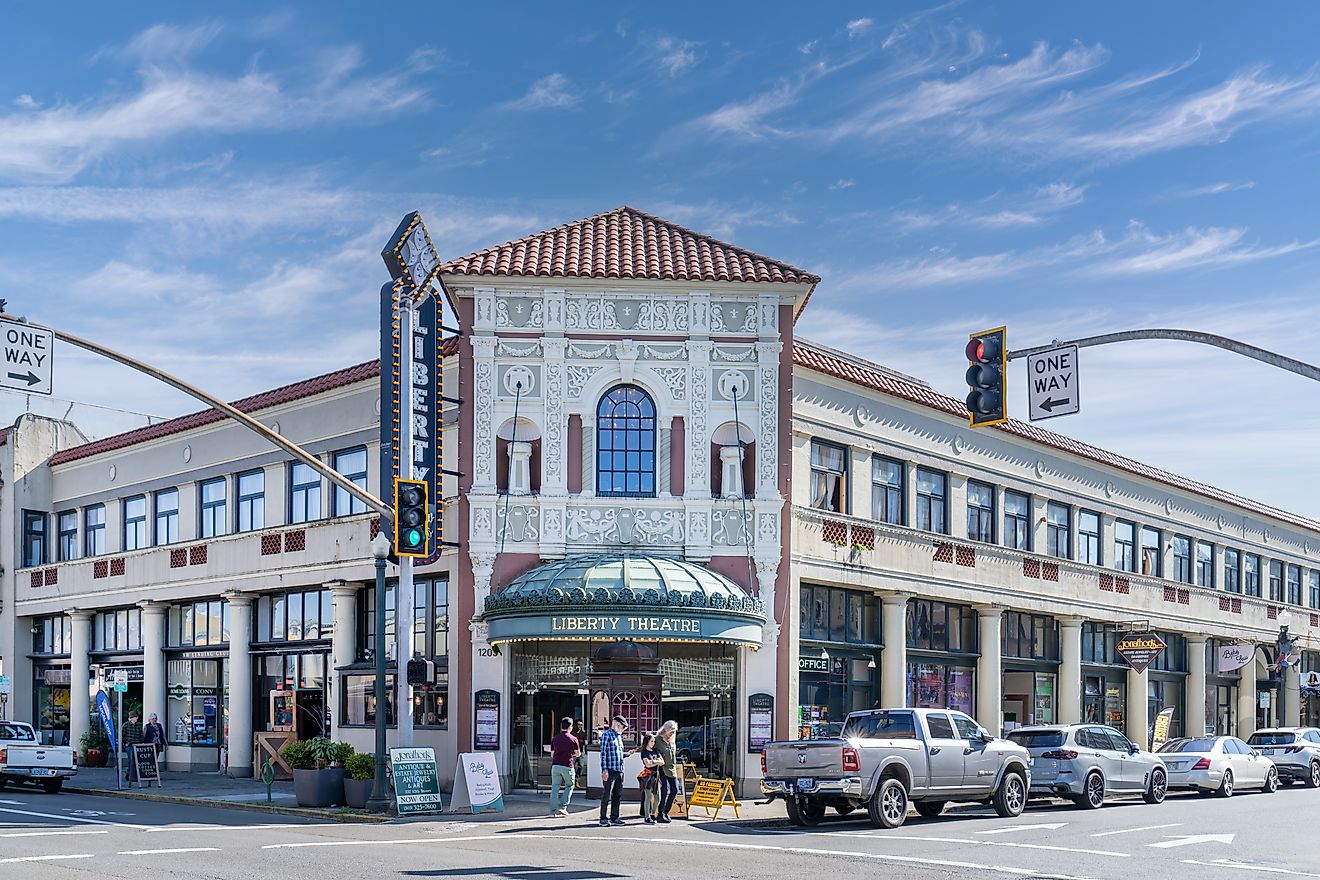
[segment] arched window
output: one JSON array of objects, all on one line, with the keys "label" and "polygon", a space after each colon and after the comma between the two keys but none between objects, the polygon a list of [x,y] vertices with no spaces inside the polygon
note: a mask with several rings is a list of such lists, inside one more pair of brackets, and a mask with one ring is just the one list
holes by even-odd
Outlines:
[{"label": "arched window", "polygon": [[597,494],[603,496],[631,496],[651,497],[655,495],[656,418],[653,401],[646,392],[633,385],[621,385],[613,388],[601,398],[597,412]]}]

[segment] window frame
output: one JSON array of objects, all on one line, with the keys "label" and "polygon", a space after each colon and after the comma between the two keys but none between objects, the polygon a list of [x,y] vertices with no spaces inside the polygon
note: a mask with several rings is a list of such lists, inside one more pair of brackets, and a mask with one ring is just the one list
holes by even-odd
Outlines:
[{"label": "window frame", "polygon": [[[23,509],[21,513],[22,558],[23,568],[38,567],[47,564],[49,557],[49,515],[43,511]],[[36,554],[31,553],[35,546]]]},{"label": "window frame", "polygon": [[[1258,598],[1262,597],[1262,555],[1243,553],[1243,595]],[[1254,562],[1255,571],[1251,571],[1249,563]]]},{"label": "window frame", "polygon": [[[346,478],[364,490],[368,489],[369,457],[367,445],[360,445],[346,449],[334,451],[331,455],[332,468]],[[332,492],[331,517],[349,516],[369,512],[366,503],[361,499],[338,486],[334,486]],[[362,467],[360,471],[347,472],[340,467],[340,459],[360,453],[362,457]],[[340,510],[343,504],[347,506],[347,510]]]},{"label": "window frame", "polygon": [[1171,539],[1171,553],[1173,564],[1172,579],[1181,583],[1189,584],[1193,583],[1193,541],[1188,535],[1174,534]]},{"label": "window frame", "polygon": [[[179,532],[180,495],[178,487],[169,487],[155,491],[152,496],[153,546],[163,546],[179,542],[180,537]],[[161,508],[161,502],[162,498],[173,493],[173,509]],[[162,518],[165,522],[164,537],[162,541]]]},{"label": "window frame", "polygon": [[[596,404],[595,445],[595,481],[597,497],[646,498],[657,497],[658,427],[660,417],[653,397],[639,385],[621,382],[606,390]],[[638,414],[615,415],[616,411],[633,405],[639,410]],[[608,468],[602,466],[602,458],[605,454],[613,457]],[[637,476],[637,489],[628,489],[631,475]],[[637,457],[637,467],[630,466],[629,457],[635,453]],[[622,468],[616,467],[615,462],[621,454],[624,460]],[[630,447],[632,435],[637,436],[637,449]],[[623,480],[623,489],[614,488],[620,476]],[[621,432],[623,446],[615,446]],[[639,399],[629,399],[634,391]],[[604,443],[608,434],[609,444]],[[606,486],[606,474],[610,482]]]},{"label": "window frame", "polygon": [[[906,467],[903,462],[880,455],[872,455],[872,520],[892,525],[906,526]],[[897,473],[897,484],[885,482],[878,479],[878,469],[882,464],[895,466]],[[890,519],[888,515],[889,506],[897,496],[897,512],[895,519]]]},{"label": "window frame", "polygon": [[[1211,542],[1198,539],[1193,541],[1193,583],[1203,588],[1214,589],[1216,584],[1215,571],[1215,545]],[[1202,554],[1203,549],[1209,552],[1208,559],[1203,559]]]},{"label": "window frame", "polygon": [[[84,540],[83,545],[85,559],[106,554],[106,543],[105,538],[106,526],[105,503],[91,504],[83,509],[83,528]],[[92,522],[91,516],[95,512],[99,512],[99,522]]]},{"label": "window frame", "polygon": [[[234,534],[257,531],[265,528],[264,515],[265,485],[264,481],[265,471],[260,467],[235,474],[235,488],[236,502],[235,507]],[[260,484],[260,491],[244,493],[243,483],[245,479],[250,479],[258,476]],[[245,513],[247,522],[245,527]]]},{"label": "window frame", "polygon": [[1285,593],[1288,604],[1301,607],[1303,603],[1303,588],[1302,567],[1298,564],[1290,563],[1285,566]]},{"label": "window frame", "polygon": [[[1162,530],[1151,526],[1142,525],[1140,529],[1140,542],[1139,555],[1141,568],[1140,573],[1146,576],[1158,578],[1163,578],[1163,544],[1164,538]],[[1147,535],[1155,537],[1155,543],[1152,547],[1146,543]],[[1151,558],[1152,564],[1147,568],[1147,550],[1154,552]]]},{"label": "window frame", "polygon": [[[297,524],[317,521],[323,518],[322,492],[323,494],[322,476],[310,466],[303,462],[294,461],[289,463],[288,474],[288,524]],[[310,473],[312,479],[302,482],[297,482],[300,467]],[[299,493],[303,495],[302,511],[299,513],[296,500]],[[314,516],[311,512],[313,497],[315,510]]]},{"label": "window frame", "polygon": [[[77,508],[56,512],[56,521],[57,539],[56,550],[59,562],[73,561],[79,558],[78,551],[79,518]],[[73,526],[71,530],[65,528],[66,518],[71,518]]]},{"label": "window frame", "polygon": [[1268,575],[1269,601],[1283,603],[1284,599],[1284,564],[1282,560],[1276,559],[1269,559],[1267,569]]},{"label": "window frame", "polygon": [[[224,536],[228,527],[227,514],[228,478],[223,476],[198,482],[198,513],[197,534],[199,539],[214,538]],[[218,501],[207,501],[206,496],[206,488],[218,485],[222,488],[222,493]],[[207,531],[209,525],[211,532]]]},{"label": "window frame", "polygon": [[[966,482],[967,500],[967,536],[969,540],[990,544],[996,544],[996,490],[994,485],[970,479]],[[983,491],[988,495],[988,506],[972,503],[974,487],[978,492]]]},{"label": "window frame", "polygon": [[[1079,508],[1077,518],[1077,538],[1076,559],[1085,564],[1096,566],[1103,566],[1102,538],[1103,532],[1103,520],[1100,512]],[[1084,525],[1086,517],[1093,517],[1095,522],[1095,532],[1086,531]]]},{"label": "window frame", "polygon": [[[1047,501],[1045,514],[1046,526],[1046,554],[1060,559],[1072,559],[1071,533],[1072,525],[1072,506],[1062,502],[1052,501]],[[1055,522],[1051,515],[1057,511],[1062,511],[1064,515],[1062,524]],[[1062,552],[1058,551],[1062,545]]]},{"label": "window frame", "polygon": [[[949,478],[947,472],[919,466],[916,470],[915,490],[916,512],[915,528],[933,534],[949,534]],[[940,488],[940,496],[923,492],[921,486],[923,475],[937,478]],[[939,528],[935,528],[937,511]],[[927,522],[923,526],[923,511]],[[939,504],[934,503],[938,498]]]},{"label": "window frame", "polygon": [[1314,569],[1309,569],[1307,575],[1308,607],[1313,610],[1320,610],[1320,570]]},{"label": "window frame", "polygon": [[[1224,557],[1223,568],[1223,589],[1228,592],[1241,593],[1243,588],[1242,578],[1243,564],[1242,559],[1244,554],[1238,549],[1225,546],[1223,550]],[[1230,567],[1230,555],[1233,561]]]},{"label": "window frame", "polygon": [[[1032,498],[1030,494],[1007,489],[1004,491],[1003,510],[1004,525],[1003,536],[1006,547],[1032,553],[1033,545],[1033,532],[1031,519],[1032,513]],[[1024,512],[1021,516],[1010,512],[1010,500],[1016,501],[1020,500],[1024,502]],[[1009,519],[1013,519],[1013,529],[1009,528]],[[1016,540],[1020,533],[1022,540],[1020,544]],[[1010,533],[1014,539],[1011,543],[1009,539]]]},{"label": "window frame", "polygon": [[[810,442],[809,451],[809,503],[812,508],[822,511],[847,515],[850,509],[849,488],[849,454],[848,447],[839,444],[813,437]],[[816,503],[816,480],[817,474],[824,475],[826,479],[832,478],[837,481],[838,491],[837,508]],[[818,448],[838,452],[842,468],[836,471],[829,466],[818,463],[816,452]],[[821,500],[829,501],[828,494]]]},{"label": "window frame", "polygon": [[[149,542],[148,527],[150,513],[146,493],[142,493],[126,497],[121,500],[121,512],[123,521],[121,527],[121,551],[127,551],[144,549],[150,546]],[[130,517],[129,504],[141,503],[141,515]],[[130,534],[134,535],[130,543]]]},{"label": "window frame", "polygon": [[[1137,524],[1131,520],[1115,519],[1114,546],[1114,566],[1116,570],[1135,573],[1138,569],[1138,561],[1140,557],[1138,546],[1139,535]],[[1130,540],[1126,541],[1120,540],[1120,527],[1128,527]]]}]

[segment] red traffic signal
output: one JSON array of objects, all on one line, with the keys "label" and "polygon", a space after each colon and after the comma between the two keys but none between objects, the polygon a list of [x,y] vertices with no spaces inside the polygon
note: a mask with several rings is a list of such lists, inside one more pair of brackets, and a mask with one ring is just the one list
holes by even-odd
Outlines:
[{"label": "red traffic signal", "polygon": [[970,427],[982,427],[1000,424],[1007,421],[1005,382],[1007,361],[1006,328],[1002,327],[972,335],[966,345],[965,352],[969,365],[966,372],[966,380],[969,390],[966,400]]}]

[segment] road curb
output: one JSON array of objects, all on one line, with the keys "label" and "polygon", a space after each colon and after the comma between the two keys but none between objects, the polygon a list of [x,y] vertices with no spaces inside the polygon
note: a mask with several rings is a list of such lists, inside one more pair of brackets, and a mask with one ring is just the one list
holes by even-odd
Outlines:
[{"label": "road curb", "polygon": [[394,817],[370,814],[344,813],[334,810],[288,807],[272,804],[227,801],[177,795],[160,794],[134,790],[111,790],[65,786],[62,791],[74,794],[111,797],[202,807],[235,809],[272,814],[325,819],[346,823],[380,823],[392,821]]}]

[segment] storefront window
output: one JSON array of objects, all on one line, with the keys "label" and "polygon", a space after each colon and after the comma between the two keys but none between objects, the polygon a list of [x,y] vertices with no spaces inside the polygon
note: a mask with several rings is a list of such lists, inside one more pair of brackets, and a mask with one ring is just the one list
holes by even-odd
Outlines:
[{"label": "storefront window", "polygon": [[327,671],[330,667],[327,648],[302,645],[298,653],[268,654],[255,658],[257,696],[254,724],[258,730],[286,730],[295,732],[304,739],[327,734],[330,729]]},{"label": "storefront window", "polygon": [[35,619],[34,624],[34,638],[33,653],[49,655],[66,655],[70,653],[71,647],[72,619],[64,615],[55,615]]},{"label": "storefront window", "polygon": [[909,601],[906,617],[907,648],[917,650],[959,653],[976,653],[976,613],[971,607],[924,600],[914,600]]},{"label": "storefront window", "polygon": [[110,652],[115,651],[123,652],[141,650],[143,646],[141,630],[141,608],[128,608],[97,613],[93,623],[93,650]]},{"label": "storefront window", "polygon": [[879,600],[875,595],[852,590],[811,585],[803,583],[800,595],[800,639],[816,641],[861,644],[879,644]]},{"label": "storefront window", "polygon": [[219,660],[200,660],[172,659],[167,662],[167,683],[166,734],[171,743],[195,746],[219,746],[222,726],[220,708],[222,695]]},{"label": "storefront window", "polygon": [[1084,675],[1083,708],[1083,720],[1088,723],[1102,723],[1121,730],[1124,724],[1125,712],[1125,673],[1118,671],[1112,671],[1102,674]]},{"label": "storefront window", "polygon": [[1055,723],[1055,674],[1046,672],[1026,671],[1007,671],[1003,674],[1002,699],[1003,730],[1011,730],[1018,726]]},{"label": "storefront window", "polygon": [[1163,671],[1183,673],[1187,672],[1187,646],[1186,637],[1180,634],[1160,631],[1158,634],[1167,646],[1149,666],[1152,671]]},{"label": "storefront window", "polygon": [[212,599],[181,605],[171,606],[168,613],[166,638],[168,647],[224,647],[229,643],[229,605],[224,600]]},{"label": "storefront window", "polygon": [[952,708],[973,716],[974,668],[970,666],[930,663],[909,663],[907,671],[908,695],[908,705],[919,708]]},{"label": "storefront window", "polygon": [[257,601],[257,641],[261,643],[327,640],[332,637],[334,621],[332,592],[325,589],[263,595]]},{"label": "storefront window", "polygon": [[1174,710],[1170,723],[1169,734],[1170,738],[1184,735],[1184,729],[1191,733],[1199,733],[1199,719],[1194,723],[1189,724],[1184,712],[1183,683],[1182,678],[1151,678],[1148,683],[1148,722],[1153,725],[1155,719],[1160,711],[1170,708]]},{"label": "storefront window", "polygon": [[1059,658],[1059,648],[1056,621],[1049,616],[1008,611],[1003,614],[1002,633],[1002,654],[1006,657],[1057,662]]},{"label": "storefront window", "polygon": [[851,712],[873,708],[877,703],[875,680],[877,670],[874,657],[870,655],[830,655],[825,658],[805,655],[799,658],[799,701],[802,725],[812,727],[808,737],[814,734],[828,734],[821,726],[842,721]]},{"label": "storefront window", "polygon": [[[376,720],[376,700],[374,691],[375,675],[346,675],[344,679],[344,694],[341,709],[345,725],[374,725]],[[395,723],[395,675],[387,675],[386,680],[386,723],[392,727]]]}]

